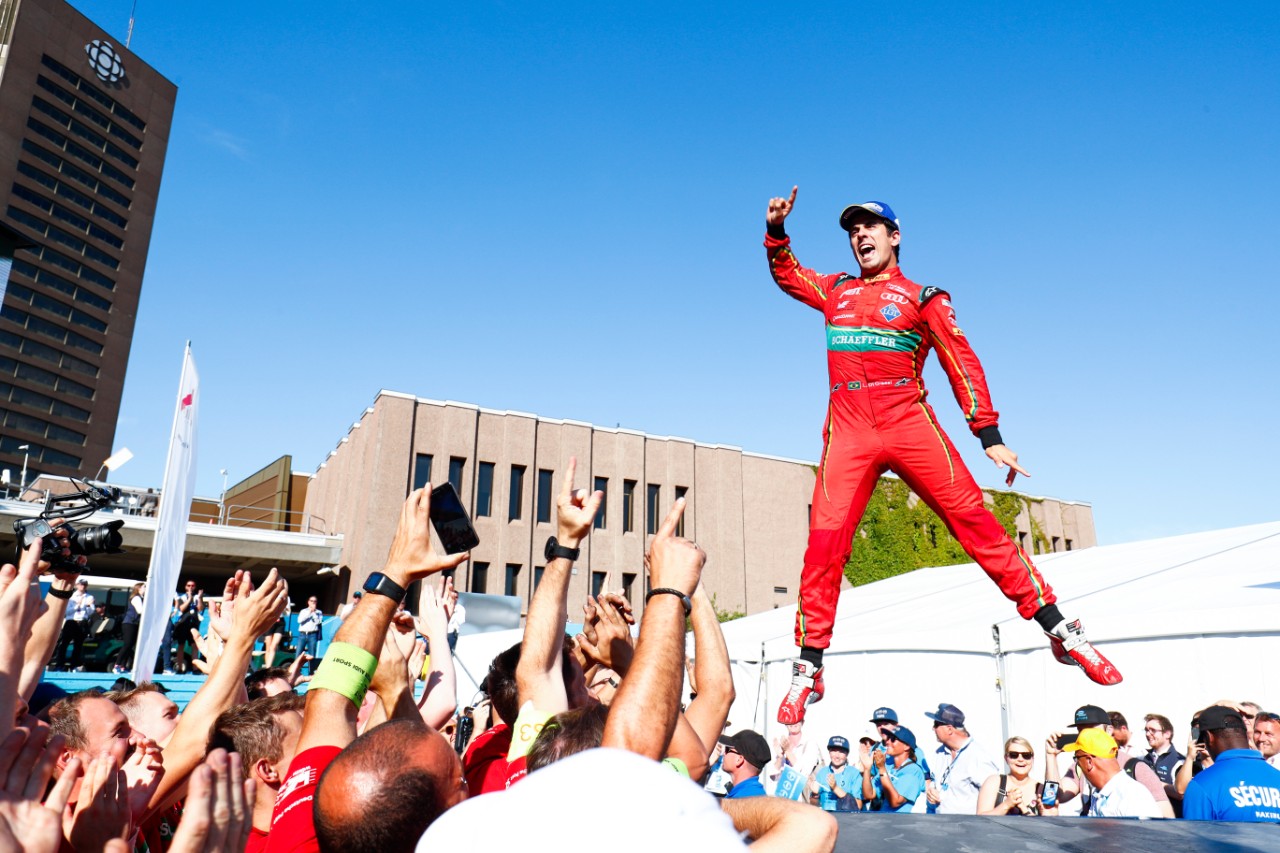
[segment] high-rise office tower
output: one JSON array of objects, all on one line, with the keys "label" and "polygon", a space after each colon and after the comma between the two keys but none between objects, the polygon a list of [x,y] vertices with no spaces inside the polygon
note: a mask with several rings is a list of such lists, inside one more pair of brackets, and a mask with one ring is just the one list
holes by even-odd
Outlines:
[{"label": "high-rise office tower", "polygon": [[9,469],[14,485],[25,462],[34,473],[93,476],[112,447],[176,95],[176,86],[62,0],[0,0],[0,220],[19,237],[6,284],[0,283],[0,468]]}]

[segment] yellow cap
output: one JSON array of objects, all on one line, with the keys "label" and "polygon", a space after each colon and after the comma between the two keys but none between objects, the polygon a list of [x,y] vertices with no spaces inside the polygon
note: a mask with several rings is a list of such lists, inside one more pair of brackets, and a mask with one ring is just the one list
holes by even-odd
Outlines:
[{"label": "yellow cap", "polygon": [[1106,759],[1115,758],[1117,754],[1118,746],[1114,738],[1101,728],[1090,728],[1080,731],[1076,741],[1064,747],[1064,751],[1077,751],[1097,757]]}]

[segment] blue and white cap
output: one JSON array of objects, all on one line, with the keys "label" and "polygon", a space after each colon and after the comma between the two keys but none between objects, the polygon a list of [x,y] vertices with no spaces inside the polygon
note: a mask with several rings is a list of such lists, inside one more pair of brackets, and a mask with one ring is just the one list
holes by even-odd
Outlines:
[{"label": "blue and white cap", "polygon": [[850,748],[848,740],[842,736],[832,736],[829,740],[827,746],[829,750],[834,749],[849,752]]},{"label": "blue and white cap", "polygon": [[900,222],[891,207],[887,203],[876,201],[869,201],[862,203],[849,205],[842,212],[839,219],[840,227],[844,230],[849,231],[851,227],[849,221],[855,211],[864,210],[884,220],[893,225],[895,229],[900,230]]}]

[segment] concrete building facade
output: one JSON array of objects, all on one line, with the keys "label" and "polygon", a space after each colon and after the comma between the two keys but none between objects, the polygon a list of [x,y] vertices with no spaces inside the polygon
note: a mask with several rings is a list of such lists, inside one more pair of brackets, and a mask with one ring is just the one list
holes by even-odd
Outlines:
[{"label": "concrete building facade", "polygon": [[112,447],[176,96],[176,86],[62,0],[0,0],[0,185],[4,221],[26,244],[15,252],[0,315],[0,464],[16,480],[25,461],[33,473],[93,476]]},{"label": "concrete building facade", "polygon": [[[815,479],[813,463],[746,452],[740,448],[474,406],[381,391],[315,473],[306,494],[305,514],[326,533],[343,535],[341,563],[353,589],[385,562],[404,498],[414,488],[451,481],[471,513],[481,542],[455,576],[460,591],[519,596],[525,609],[542,571],[544,543],[555,531],[555,497],[562,488],[565,465],[571,456],[577,458],[576,486],[605,491],[605,506],[575,568],[570,589],[571,603],[601,589],[622,590],[640,612],[646,587],[642,560],[651,536],[679,496],[687,499],[682,534],[697,541],[710,556],[702,579],[720,611],[752,613],[794,603],[808,529],[808,510]],[[1032,551],[1037,532],[1058,551],[1095,545],[1091,507],[1086,504],[1038,498],[1027,501],[1017,521],[1019,535]]]}]

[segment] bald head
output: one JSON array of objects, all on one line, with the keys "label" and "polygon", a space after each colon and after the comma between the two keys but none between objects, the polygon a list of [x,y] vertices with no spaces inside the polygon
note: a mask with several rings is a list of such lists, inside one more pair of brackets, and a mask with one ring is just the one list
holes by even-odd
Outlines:
[{"label": "bald head", "polygon": [[467,797],[459,758],[444,737],[417,721],[399,720],[380,725],[356,739],[329,765],[320,781],[315,800],[315,827],[322,852],[333,853],[375,849],[389,853],[413,851],[426,828],[444,811]]}]

